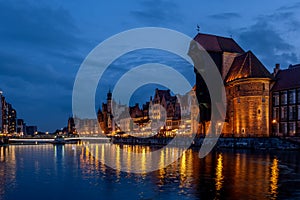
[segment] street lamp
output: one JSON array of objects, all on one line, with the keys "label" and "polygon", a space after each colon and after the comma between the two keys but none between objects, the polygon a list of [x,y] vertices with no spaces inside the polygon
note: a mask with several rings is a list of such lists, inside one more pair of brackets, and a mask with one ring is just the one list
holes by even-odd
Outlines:
[{"label": "street lamp", "polygon": [[278,127],[277,123],[278,124],[276,119],[274,119],[272,120],[273,128],[273,132],[272,130],[273,134],[273,135],[277,135],[278,136],[277,132],[278,134],[278,129],[277,125]]}]

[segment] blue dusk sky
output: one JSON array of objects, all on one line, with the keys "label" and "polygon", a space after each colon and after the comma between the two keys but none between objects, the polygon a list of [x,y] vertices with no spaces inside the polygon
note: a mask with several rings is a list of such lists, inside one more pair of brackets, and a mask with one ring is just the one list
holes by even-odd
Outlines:
[{"label": "blue dusk sky", "polygon": [[[18,112],[18,117],[24,119],[28,125],[37,125],[41,131],[51,131],[66,126],[67,118],[72,115],[72,89],[77,72],[86,55],[101,42],[113,35],[129,29],[148,26],[164,27],[179,31],[191,37],[197,35],[196,24],[200,24],[200,32],[218,35],[232,38],[245,50],[251,50],[271,72],[275,63],[280,63],[284,69],[290,64],[300,63],[300,3],[296,0],[284,1],[280,0],[264,1],[259,0],[245,1],[230,0],[226,1],[220,0],[205,1],[195,0],[180,1],[170,0],[132,0],[120,1],[112,0],[108,1],[96,0],[84,1],[74,0],[70,1],[50,0],[0,0],[0,88],[6,98]],[[107,73],[107,78],[122,71],[121,66],[131,67],[144,62],[171,56],[159,53],[155,59],[150,52],[144,52],[138,59],[130,59],[135,55],[128,55],[115,62],[123,64]],[[108,89],[113,87],[114,81],[104,81],[97,91],[96,106],[100,105]],[[191,67],[187,72],[187,76],[193,84],[194,79]],[[179,60],[174,65],[190,67]],[[147,97],[136,94],[137,101]]]}]

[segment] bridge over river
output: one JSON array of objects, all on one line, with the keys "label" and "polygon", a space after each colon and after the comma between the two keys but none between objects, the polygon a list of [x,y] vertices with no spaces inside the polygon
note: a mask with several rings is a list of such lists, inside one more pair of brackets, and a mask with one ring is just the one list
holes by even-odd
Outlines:
[{"label": "bridge over river", "polygon": [[[9,143],[12,144],[32,144],[49,143],[53,143],[55,139],[53,138],[9,138]],[[95,137],[83,136],[81,137],[68,137],[64,138],[65,142],[68,143],[73,143],[79,141],[86,141],[103,142],[110,142],[110,138],[104,137]]]}]

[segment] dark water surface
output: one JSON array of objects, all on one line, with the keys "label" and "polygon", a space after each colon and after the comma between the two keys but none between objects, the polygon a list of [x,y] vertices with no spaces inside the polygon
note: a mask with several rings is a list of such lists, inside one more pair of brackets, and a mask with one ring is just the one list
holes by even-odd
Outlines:
[{"label": "dark water surface", "polygon": [[[197,150],[191,149],[184,153],[179,160],[165,168],[146,174],[138,174],[123,172],[107,167],[89,153],[88,149],[82,145],[70,145],[57,146],[49,145],[12,145],[8,147],[0,147],[0,199],[14,200],[23,199],[33,200],[38,199],[69,199],[73,200],[94,199],[134,199],[243,199],[300,199],[300,152],[255,152],[239,150],[214,151],[203,159],[199,159]],[[134,146],[124,146],[128,149],[135,151],[150,151],[150,147]],[[107,144],[98,144],[97,153],[101,154]]]}]

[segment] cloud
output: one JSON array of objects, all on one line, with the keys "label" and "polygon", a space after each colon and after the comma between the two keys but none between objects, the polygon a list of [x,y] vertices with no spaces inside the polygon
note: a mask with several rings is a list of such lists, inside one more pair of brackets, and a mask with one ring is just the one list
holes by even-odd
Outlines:
[{"label": "cloud", "polygon": [[78,31],[71,17],[66,10],[61,8],[55,9],[47,7],[38,7],[27,2],[19,4],[14,4],[7,1],[0,1],[0,22],[2,25],[0,29],[0,36],[6,38],[6,43],[15,44],[30,44],[31,47],[57,48],[57,47],[65,49],[70,47],[75,48],[78,41],[79,43],[77,36],[73,33]]},{"label": "cloud", "polygon": [[297,42],[294,38],[294,42],[292,44],[293,39],[288,37],[297,30],[299,26],[299,22],[296,18],[294,12],[282,12],[276,11],[275,13],[267,15],[262,15],[256,18],[256,22],[251,26],[242,28],[235,31],[240,34],[238,34],[238,39],[243,47],[246,47],[254,52],[261,60],[270,71],[276,63],[281,63],[281,65],[285,67],[290,64],[299,62],[299,53],[296,47]]},{"label": "cloud", "polygon": [[223,13],[211,15],[209,17],[213,19],[220,20],[227,20],[236,18],[240,18],[241,16],[240,14],[233,12],[225,12],[227,13]]},{"label": "cloud", "polygon": [[0,42],[1,46],[0,53],[0,86],[9,102],[18,110],[18,117],[23,117],[27,122],[40,126],[41,130],[50,130],[55,129],[64,125],[67,118],[71,113],[71,97],[74,79],[78,68],[90,44],[85,42],[78,27],[69,12],[62,8],[57,8],[32,1],[19,1],[16,3],[13,1],[0,1]]},{"label": "cloud", "polygon": [[141,9],[132,11],[129,13],[137,20],[144,24],[142,25],[155,26],[166,25],[170,23],[174,24],[182,21],[182,16],[177,5],[173,1],[167,0],[142,0],[140,4]]},{"label": "cloud", "polygon": [[293,4],[282,6],[276,10],[281,12],[284,11],[289,11],[294,10],[298,11],[300,7],[300,2],[298,2]]}]

